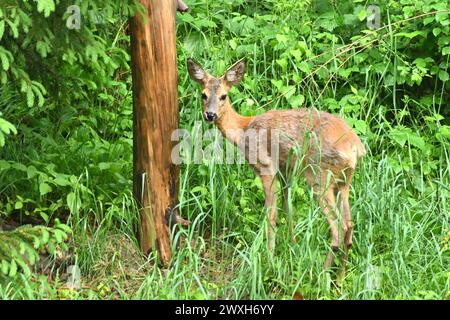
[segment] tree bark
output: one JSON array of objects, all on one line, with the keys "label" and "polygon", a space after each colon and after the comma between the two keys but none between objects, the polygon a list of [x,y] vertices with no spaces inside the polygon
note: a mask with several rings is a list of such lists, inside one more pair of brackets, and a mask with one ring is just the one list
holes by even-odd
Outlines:
[{"label": "tree bark", "polygon": [[138,235],[141,247],[146,254],[153,250],[157,250],[160,261],[167,266],[171,258],[170,238],[168,224],[166,220],[168,212],[172,212],[178,201],[179,169],[171,160],[171,152],[174,144],[171,140],[171,133],[178,128],[179,119],[177,82],[178,78],[176,58],[176,33],[175,24],[176,2],[169,0],[139,0],[146,10],[147,24],[143,20],[142,15],[138,13],[130,19],[131,52],[133,89],[133,121],[134,139],[133,143],[134,159],[133,177],[134,185],[134,195],[140,207],[140,215],[141,221]]}]

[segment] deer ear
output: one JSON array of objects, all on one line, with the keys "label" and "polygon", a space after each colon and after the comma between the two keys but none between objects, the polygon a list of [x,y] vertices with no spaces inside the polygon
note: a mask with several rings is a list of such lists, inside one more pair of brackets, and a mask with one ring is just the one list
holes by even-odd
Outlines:
[{"label": "deer ear", "polygon": [[192,58],[188,58],[187,60],[188,72],[190,76],[193,80],[202,84],[205,82],[207,74],[206,73],[199,64],[196,63]]},{"label": "deer ear", "polygon": [[245,71],[245,62],[244,60],[240,60],[227,70],[227,71],[224,76],[224,78],[230,85],[234,85],[240,82],[242,79],[244,75]]}]

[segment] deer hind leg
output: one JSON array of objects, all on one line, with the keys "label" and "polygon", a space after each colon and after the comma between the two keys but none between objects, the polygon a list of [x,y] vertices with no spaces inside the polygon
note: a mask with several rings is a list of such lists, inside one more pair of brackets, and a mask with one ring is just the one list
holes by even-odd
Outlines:
[{"label": "deer hind leg", "polygon": [[339,190],[340,202],[342,203],[343,213],[343,219],[344,243],[344,253],[342,257],[342,274],[345,274],[349,248],[350,248],[352,244],[353,226],[350,208],[349,199],[350,185],[352,174],[352,172],[348,172],[346,175],[346,180],[345,184],[339,186]]},{"label": "deer hind leg", "polygon": [[339,227],[336,212],[336,199],[335,192],[337,187],[333,177],[328,180],[326,172],[323,173],[323,177],[317,182],[314,177],[314,176],[309,169],[305,174],[308,184],[312,187],[316,197],[330,227],[331,239],[331,247],[332,251],[328,253],[324,265],[324,269],[330,269],[333,265],[334,258],[338,250],[341,243],[339,235]]},{"label": "deer hind leg", "polygon": [[334,185],[330,185],[328,189],[324,191],[324,194],[320,197],[319,201],[321,208],[325,215],[328,223],[330,225],[331,241],[331,247],[332,251],[328,253],[325,262],[324,267],[327,269],[332,267],[335,255],[339,249],[340,243],[339,230],[336,212],[336,200],[334,190]]},{"label": "deer hind leg", "polygon": [[274,175],[260,175],[263,186],[265,195],[265,207],[268,213],[269,226],[267,231],[268,247],[270,252],[273,252],[275,245],[275,234],[277,214],[277,190],[276,179]]}]

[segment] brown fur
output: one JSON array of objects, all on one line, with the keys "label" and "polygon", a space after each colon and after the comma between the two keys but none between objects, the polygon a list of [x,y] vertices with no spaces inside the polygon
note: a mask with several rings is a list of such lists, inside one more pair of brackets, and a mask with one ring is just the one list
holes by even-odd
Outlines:
[{"label": "brown fur", "polygon": [[[291,110],[273,110],[257,116],[251,117],[241,116],[231,107],[228,96],[223,102],[217,98],[228,93],[230,87],[242,79],[244,71],[244,62],[239,62],[232,67],[220,78],[215,78],[206,73],[201,67],[192,60],[188,60],[188,67],[191,77],[202,85],[203,91],[208,97],[203,103],[204,111],[214,110],[218,117],[215,123],[224,136],[236,145],[243,148],[247,159],[253,147],[245,139],[246,133],[251,131],[258,132],[265,129],[269,134],[269,144],[275,132],[279,132],[279,163],[275,165],[269,155],[258,157],[258,161],[252,165],[260,176],[263,184],[265,195],[265,206],[268,212],[270,226],[268,232],[269,249],[273,251],[275,243],[275,232],[277,212],[277,192],[276,188],[277,172],[275,168],[279,168],[282,174],[288,175],[290,165],[301,157],[302,172],[313,191],[330,225],[332,239],[331,246],[333,250],[326,258],[325,267],[331,267],[334,259],[334,253],[344,242],[344,255],[342,259],[342,267],[344,273],[347,259],[347,252],[352,243],[352,224],[349,200],[350,181],[359,159],[366,154],[365,148],[359,138],[341,118],[312,108]],[[286,209],[287,194],[287,188],[283,187],[283,202]],[[343,212],[342,222],[340,227],[337,220],[340,207]],[[258,138],[257,148],[264,144],[262,140]],[[301,150],[295,154],[291,154],[293,149]],[[339,235],[339,226],[343,232]],[[268,153],[273,152],[268,146]]]}]

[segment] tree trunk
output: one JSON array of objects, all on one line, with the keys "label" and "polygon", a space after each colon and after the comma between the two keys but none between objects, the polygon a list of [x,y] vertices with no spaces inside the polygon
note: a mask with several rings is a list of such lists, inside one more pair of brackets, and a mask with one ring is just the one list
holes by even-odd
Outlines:
[{"label": "tree trunk", "polygon": [[179,117],[178,106],[176,48],[176,32],[175,25],[176,3],[172,0],[139,0],[146,10],[147,22],[143,21],[142,15],[138,13],[130,19],[131,50],[133,87],[134,163],[134,195],[140,207],[141,221],[139,231],[139,239],[142,250],[147,253],[152,250],[157,250],[160,261],[164,264],[168,264],[171,258],[170,239],[166,215],[178,203],[179,169],[171,160],[172,143],[171,134],[178,126]]}]

